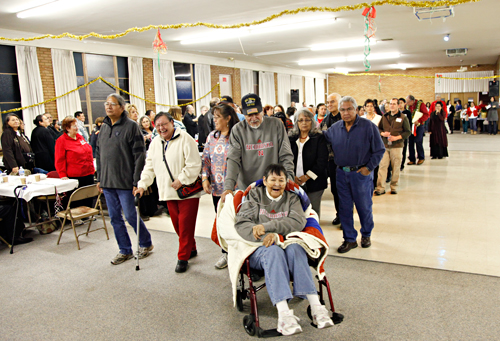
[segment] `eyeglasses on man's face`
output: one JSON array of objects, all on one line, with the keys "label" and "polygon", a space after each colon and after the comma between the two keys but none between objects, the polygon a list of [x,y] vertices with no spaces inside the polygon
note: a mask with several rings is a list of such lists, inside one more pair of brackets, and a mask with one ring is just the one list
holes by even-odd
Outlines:
[{"label": "eyeglasses on man's face", "polygon": [[104,102],[104,106],[110,106],[114,107],[120,104],[117,103],[111,102]]},{"label": "eyeglasses on man's face", "polygon": [[339,110],[341,113],[350,112],[354,112],[355,110],[355,108],[353,107],[349,107],[351,108],[342,108]]}]

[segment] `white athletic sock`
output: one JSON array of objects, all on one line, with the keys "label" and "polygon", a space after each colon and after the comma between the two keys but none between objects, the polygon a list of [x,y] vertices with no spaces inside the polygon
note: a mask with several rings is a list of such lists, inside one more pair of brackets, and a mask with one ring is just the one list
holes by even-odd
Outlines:
[{"label": "white athletic sock", "polygon": [[277,310],[279,315],[283,312],[288,311],[289,309],[287,302],[287,300],[285,300],[278,302],[276,305]]},{"label": "white athletic sock", "polygon": [[322,305],[317,294],[307,294],[306,296],[308,300],[311,307],[311,308],[316,305]]}]

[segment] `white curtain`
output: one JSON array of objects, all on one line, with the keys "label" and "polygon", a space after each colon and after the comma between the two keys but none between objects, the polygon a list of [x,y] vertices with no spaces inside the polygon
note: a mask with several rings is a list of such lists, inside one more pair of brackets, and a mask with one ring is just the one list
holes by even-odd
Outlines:
[{"label": "white curtain", "polygon": [[[195,94],[196,100],[207,94],[211,89],[211,76],[210,65],[202,64],[195,64]],[[211,98],[212,98],[212,93],[196,103],[197,113],[197,117],[201,114],[200,110],[203,105],[209,107]]]},{"label": "white curtain", "polygon": [[[16,46],[16,57],[21,99],[21,104],[23,107],[42,102],[44,101],[43,96],[43,88],[39,68],[36,50],[36,47],[26,46]],[[34,126],[32,122],[36,116],[45,113],[45,108],[43,104],[35,107],[23,110],[23,119],[25,126],[26,135],[30,136]]]},{"label": "white curtain", "polygon": [[316,105],[320,103],[325,103],[325,92],[324,79],[319,78],[315,78],[316,98]]},{"label": "white curtain", "polygon": [[251,70],[244,69],[240,69],[240,75],[241,95],[242,97],[250,93],[254,93],[253,71]]},{"label": "white curtain", "polygon": [[291,89],[298,89],[299,91],[299,100],[300,106],[298,105],[297,107],[301,107],[304,100],[303,81],[303,77],[301,76],[292,75],[291,78]]},{"label": "white curtain", "polygon": [[278,72],[277,77],[277,82],[278,90],[277,88],[278,100],[278,104],[281,104],[285,109],[291,105],[291,95],[290,91],[291,87],[291,76],[288,74],[279,74]]},{"label": "white curtain", "polygon": [[[143,72],[143,59],[138,57],[128,57],[129,84],[129,89],[130,93],[145,99],[144,87]],[[145,115],[146,109],[145,101],[134,97],[130,95],[130,103],[137,106],[139,115]]]},{"label": "white curtain", "polygon": [[466,72],[444,73],[436,73],[435,84],[435,93],[452,93],[475,92],[489,92],[489,80],[492,80],[493,78],[489,79],[477,80],[457,80],[443,79],[440,77],[465,78],[494,77],[494,71],[479,71],[475,72]]},{"label": "white curtain", "polygon": [[[154,72],[155,100],[158,103],[170,105],[178,105],[177,95],[173,65],[173,62],[168,60],[160,60],[160,69],[158,66],[158,60],[154,58],[154,65],[153,63]],[[156,113],[163,111],[167,112],[170,107],[166,106],[156,105]]]},{"label": "white curtain", "polygon": [[274,72],[267,72],[259,71],[259,96],[261,99],[263,107],[268,104],[273,106],[276,105],[276,98],[274,78]]},{"label": "white curtain", "polygon": [[[76,70],[72,51],[56,49],[51,49],[55,90],[56,96],[59,96],[78,87],[77,82]],[[61,121],[66,117],[72,115],[76,112],[82,110],[80,96],[78,91],[75,91],[61,98],[57,99],[58,120]]]},{"label": "white curtain", "polygon": [[313,104],[314,106],[316,103],[315,91],[314,84],[314,78],[312,77],[305,77],[305,93],[304,91],[305,101],[307,105],[309,105]]}]

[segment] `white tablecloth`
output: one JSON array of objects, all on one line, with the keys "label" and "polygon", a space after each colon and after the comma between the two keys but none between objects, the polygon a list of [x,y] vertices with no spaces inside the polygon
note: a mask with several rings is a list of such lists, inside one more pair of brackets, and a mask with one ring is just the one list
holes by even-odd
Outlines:
[{"label": "white tablecloth", "polygon": [[[25,185],[26,188],[22,190],[20,189],[16,190],[20,198],[24,199],[25,201],[29,201],[34,197],[46,195],[54,195],[56,187],[58,193],[60,193],[72,190],[78,187],[78,180],[68,179],[70,180],[64,180],[52,178],[47,178],[47,179]],[[9,183],[0,183],[0,196],[15,197],[14,189],[21,184],[20,178],[17,176],[9,176]],[[31,177],[27,180],[30,181]]]}]

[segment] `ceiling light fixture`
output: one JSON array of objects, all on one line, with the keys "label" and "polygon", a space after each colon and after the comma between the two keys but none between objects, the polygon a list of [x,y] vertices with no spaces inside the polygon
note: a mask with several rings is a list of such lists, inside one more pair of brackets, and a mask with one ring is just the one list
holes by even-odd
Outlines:
[{"label": "ceiling light fixture", "polygon": [[322,58],[310,59],[302,60],[298,61],[298,65],[310,65],[329,64],[342,63],[347,61],[348,60],[344,57],[338,57],[334,58]]},{"label": "ceiling light fixture", "polygon": [[[310,59],[302,60],[298,61],[298,65],[313,65],[330,64],[346,62],[363,61],[365,57],[363,53],[359,55],[354,55],[346,57],[322,58]],[[381,53],[377,54],[370,54],[368,58],[370,61],[375,60],[392,59],[401,57],[401,53]]]},{"label": "ceiling light fixture", "polygon": [[443,39],[445,39],[443,40],[447,42],[448,40],[449,42],[450,36],[449,34],[446,34]]},{"label": "ceiling light fixture", "polygon": [[290,22],[278,24],[257,26],[253,28],[246,28],[234,30],[226,30],[218,35],[210,34],[181,40],[179,44],[183,45],[194,44],[217,41],[218,40],[223,40],[238,37],[238,38],[255,34],[267,34],[285,31],[308,28],[318,26],[322,26],[334,23],[337,18],[328,18],[321,20],[314,20],[299,22]]},{"label": "ceiling light fixture", "polygon": [[[368,57],[368,61],[377,60],[392,59],[401,57],[401,53],[381,53],[377,54],[370,54]],[[363,61],[365,57],[364,54],[362,54],[358,55],[348,56],[347,59],[348,62],[357,61]]]},{"label": "ceiling light fixture", "polygon": [[[364,39],[360,39],[362,40],[341,41],[328,43],[324,44],[320,44],[312,45],[311,48],[312,51],[315,51],[330,50],[347,48],[356,47],[360,47],[365,46],[366,43]],[[375,39],[369,43],[372,45],[376,44],[376,43]]]},{"label": "ceiling light fixture", "polygon": [[350,71],[346,68],[335,68],[330,71],[331,73],[335,73],[348,74],[349,72]]},{"label": "ceiling light fixture", "polygon": [[260,56],[271,55],[287,53],[299,52],[310,51],[310,49],[308,48],[296,48],[298,49],[281,50],[264,52],[256,53],[253,54],[253,56]]},{"label": "ceiling light fixture", "polygon": [[75,1],[69,0],[54,0],[49,2],[45,1],[38,2],[37,6],[19,12],[15,15],[19,18],[26,18],[36,16],[41,16],[65,9],[80,3]]}]

